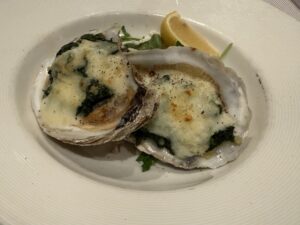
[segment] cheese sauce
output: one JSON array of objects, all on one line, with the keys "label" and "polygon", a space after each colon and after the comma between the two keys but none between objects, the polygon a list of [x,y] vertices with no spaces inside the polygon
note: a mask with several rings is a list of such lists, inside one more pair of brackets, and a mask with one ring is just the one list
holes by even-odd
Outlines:
[{"label": "cheese sauce", "polygon": [[[221,100],[218,94],[218,87],[202,71],[183,64],[174,66],[159,66],[148,72],[152,77],[155,72],[155,78],[151,85],[157,92],[160,97],[160,104],[157,111],[154,116],[145,127],[150,132],[169,139],[171,143],[172,150],[177,157],[184,158],[196,155],[203,155],[209,147],[209,142],[212,135],[217,132],[234,125],[234,120],[229,114],[224,111]],[[145,74],[143,76],[150,76]]]},{"label": "cheese sauce", "polygon": [[[51,127],[62,128],[66,126],[84,126],[92,130],[94,125],[102,123],[108,128],[118,123],[122,115],[128,108],[137,90],[137,86],[131,75],[131,70],[125,58],[120,54],[114,54],[108,51],[114,43],[102,41],[94,42],[82,40],[79,46],[63,53],[56,58],[50,69],[53,79],[49,93],[49,95],[43,98],[41,106],[41,117],[43,122]],[[109,114],[109,116],[105,117],[106,121],[100,121],[101,117],[95,117],[92,112],[87,116],[80,119],[75,115],[78,108],[86,98],[86,89],[92,80],[100,83],[106,86],[112,91],[113,95],[109,102],[97,109],[98,113]],[[99,108],[103,109],[101,113]]]}]

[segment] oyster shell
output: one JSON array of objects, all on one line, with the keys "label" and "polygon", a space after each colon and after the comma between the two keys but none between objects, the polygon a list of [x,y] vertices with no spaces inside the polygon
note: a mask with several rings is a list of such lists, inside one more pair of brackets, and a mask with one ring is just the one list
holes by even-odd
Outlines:
[{"label": "oyster shell", "polygon": [[116,27],[103,33],[92,33],[84,35],[70,43],[63,46],[58,52],[52,64],[48,69],[48,75],[45,70],[39,74],[35,82],[32,99],[32,107],[39,125],[44,132],[54,138],[67,143],[79,145],[95,145],[111,141],[117,141],[122,139],[141,126],[152,116],[156,106],[156,102],[152,92],[147,90],[142,84],[137,82],[132,72],[132,67],[120,50],[120,46],[117,35]]},{"label": "oyster shell", "polygon": [[174,166],[186,169],[201,168],[217,168],[237,158],[241,149],[241,144],[247,135],[251,114],[247,101],[245,86],[243,82],[232,69],[225,67],[221,61],[191,48],[183,47],[171,47],[163,50],[140,51],[126,54],[129,62],[135,65],[137,69],[138,79],[157,94],[160,100],[160,104],[152,119],[140,130],[134,133],[130,138],[136,145],[138,149]]}]

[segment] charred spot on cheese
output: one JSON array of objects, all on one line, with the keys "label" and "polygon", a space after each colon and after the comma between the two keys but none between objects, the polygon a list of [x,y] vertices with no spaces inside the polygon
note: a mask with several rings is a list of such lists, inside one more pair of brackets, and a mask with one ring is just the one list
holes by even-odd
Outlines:
[{"label": "charred spot on cheese", "polygon": [[138,87],[132,75],[132,70],[125,57],[121,54],[116,54],[118,51],[118,44],[106,39],[100,32],[99,34],[87,34],[82,36],[77,40],[62,47],[59,51],[52,65],[48,71],[49,76],[43,92],[44,92],[41,108],[41,114],[45,124],[50,124],[54,127],[62,127],[68,125],[79,126],[89,130],[97,129],[97,125],[101,124],[102,128],[109,129],[116,126],[120,123],[122,118],[130,108],[136,96]]},{"label": "charred spot on cheese", "polygon": [[[153,89],[159,96],[160,100],[158,109],[151,120],[136,134],[140,140],[142,135],[145,138],[152,139],[156,144],[158,140],[165,140],[163,146],[170,149],[176,157],[183,159],[192,158],[195,156],[201,156],[206,152],[213,149],[224,142],[229,141],[234,142],[234,128],[235,120],[231,115],[226,112],[226,108],[219,94],[219,88],[209,75],[202,70],[186,64],[175,64],[173,65],[157,65],[150,68],[145,68],[139,67],[138,69],[142,76],[147,76],[151,71],[155,71],[156,76],[152,78],[151,82],[148,81],[148,86]],[[160,148],[162,145],[157,144]],[[163,137],[159,139],[156,137]]]}]

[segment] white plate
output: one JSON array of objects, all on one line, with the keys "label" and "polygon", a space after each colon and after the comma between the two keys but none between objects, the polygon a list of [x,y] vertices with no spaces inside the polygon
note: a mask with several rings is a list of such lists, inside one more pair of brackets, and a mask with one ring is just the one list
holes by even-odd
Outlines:
[{"label": "white plate", "polygon": [[[122,5],[116,1],[102,2],[90,1],[84,5],[79,1],[48,2],[38,3],[34,1],[16,4],[0,2],[0,23],[2,30],[0,38],[1,65],[0,102],[1,127],[0,136],[0,223],[17,225],[57,224],[200,224],[300,224],[300,160],[299,141],[300,84],[299,75],[300,71],[299,46],[300,23],[259,1],[206,1],[196,3],[188,0],[183,2],[171,1],[142,1],[134,0]],[[145,34],[150,30],[158,30],[161,16],[175,9],[191,21],[194,27],[203,32],[221,50],[230,42],[234,42],[234,47],[224,62],[235,69],[246,83],[250,105],[254,115],[250,130],[250,141],[239,159],[225,167],[215,170],[185,172],[160,165],[156,165],[150,172],[142,173],[132,153],[122,150],[120,154],[112,154],[107,152],[110,146],[105,146],[105,153],[100,149],[85,149],[83,154],[80,149],[71,149],[44,136],[38,128],[30,108],[30,92],[32,83],[36,75],[62,44],[91,29],[105,29],[115,22],[125,24],[132,33],[139,35]]]}]

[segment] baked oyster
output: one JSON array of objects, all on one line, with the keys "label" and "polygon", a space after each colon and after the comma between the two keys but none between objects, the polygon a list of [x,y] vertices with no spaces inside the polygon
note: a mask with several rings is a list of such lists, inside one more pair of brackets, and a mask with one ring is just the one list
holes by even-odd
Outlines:
[{"label": "baked oyster", "polygon": [[132,72],[132,67],[126,58],[120,50],[120,43],[118,39],[118,33],[115,28],[102,33],[91,33],[83,35],[79,38],[63,46],[58,52],[52,64],[48,69],[48,74],[45,72],[40,73],[35,82],[32,100],[32,107],[40,127],[45,133],[54,138],[63,142],[79,145],[95,145],[111,141],[115,141],[122,140],[142,125],[151,117],[156,106],[154,95],[135,79]]},{"label": "baked oyster", "polygon": [[159,106],[152,119],[142,128],[133,133],[130,140],[134,142],[139,150],[153,156],[161,161],[183,169],[204,168],[217,168],[237,158],[240,152],[241,144],[246,137],[251,115],[247,102],[245,87],[242,81],[233,70],[226,67],[219,59],[211,57],[194,49],[185,47],[171,47],[167,49],[140,51],[127,54],[128,61],[135,66],[138,79],[148,88],[155,92],[159,100]]}]

